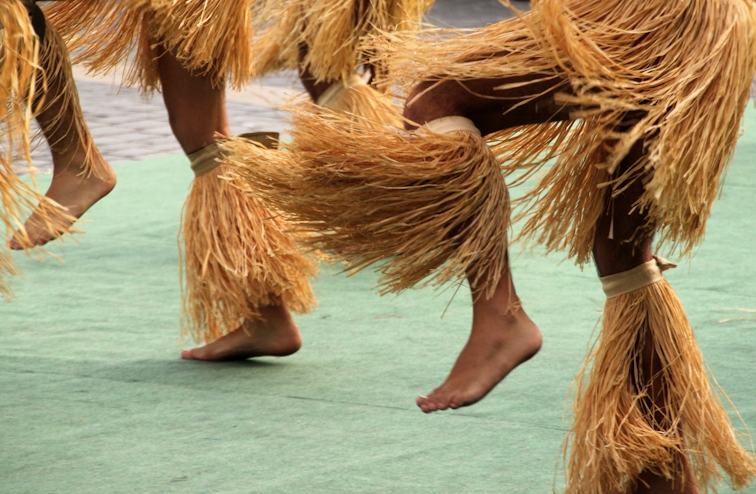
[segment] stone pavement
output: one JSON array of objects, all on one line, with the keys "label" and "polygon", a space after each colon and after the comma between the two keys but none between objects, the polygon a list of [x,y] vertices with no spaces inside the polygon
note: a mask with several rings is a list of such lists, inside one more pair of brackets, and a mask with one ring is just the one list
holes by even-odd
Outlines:
[{"label": "stone pavement", "polygon": [[[182,153],[181,149],[171,132],[166,111],[159,93],[147,97],[134,88],[118,88],[118,79],[92,77],[87,75],[82,67],[74,67],[74,73],[84,114],[96,144],[106,159],[111,163],[142,160],[162,156]],[[304,91],[294,72],[277,76],[263,78],[249,86],[245,92],[229,92],[227,105],[231,129],[236,134],[262,130],[283,132],[286,126],[286,114],[277,108],[289,98]],[[495,0],[437,0],[427,17],[428,22],[444,27],[469,28],[483,26],[511,16],[508,10]],[[36,167],[43,172],[50,171],[52,165],[47,144],[40,138],[32,156]],[[527,9],[528,1],[512,1],[517,9]]]},{"label": "stone pavement", "polygon": [[[105,158],[111,163],[142,160],[162,156],[182,153],[181,149],[171,132],[166,111],[160,94],[144,95],[134,88],[119,88],[105,79],[98,79],[86,76],[83,71],[77,68],[74,73],[84,114],[97,146]],[[268,77],[261,79],[260,84],[252,84],[245,93],[229,92],[227,106],[231,128],[235,134],[265,130],[282,132],[285,128],[285,113],[276,108],[289,97],[301,93],[303,89],[293,73],[277,77]],[[48,147],[41,138],[33,153],[34,165],[41,171],[49,171],[52,165]]]}]

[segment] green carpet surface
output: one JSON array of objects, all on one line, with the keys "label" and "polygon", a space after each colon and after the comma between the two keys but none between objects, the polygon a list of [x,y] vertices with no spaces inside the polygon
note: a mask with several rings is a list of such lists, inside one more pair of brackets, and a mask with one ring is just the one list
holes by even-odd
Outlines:
[{"label": "green carpet surface", "polygon": [[[593,267],[582,271],[558,255],[544,257],[539,249],[514,252],[513,273],[524,307],[544,332],[544,348],[534,359],[517,369],[483,401],[471,408],[425,416],[413,402],[442,382],[465,341],[471,321],[470,295],[464,286],[452,300],[454,286],[441,293],[426,289],[380,298],[373,288],[378,277],[369,271],[349,278],[326,266],[314,284],[320,305],[313,314],[297,318],[306,344],[299,353],[283,359],[265,358],[239,363],[213,364],[180,360],[178,263],[176,241],[180,211],[192,177],[186,159],[179,156],[115,166],[120,180],[114,192],[85,215],[84,233],[52,247],[66,262],[31,260],[16,256],[26,276],[12,280],[16,299],[0,306],[0,493],[456,493],[545,493],[562,490],[561,448],[568,426],[570,405],[567,393],[587,351],[604,299]],[[746,127],[720,199],[713,211],[705,242],[693,258],[666,274],[682,299],[712,372],[734,401],[746,425],[756,430],[756,266],[752,263],[756,234],[756,112],[748,109]]]}]

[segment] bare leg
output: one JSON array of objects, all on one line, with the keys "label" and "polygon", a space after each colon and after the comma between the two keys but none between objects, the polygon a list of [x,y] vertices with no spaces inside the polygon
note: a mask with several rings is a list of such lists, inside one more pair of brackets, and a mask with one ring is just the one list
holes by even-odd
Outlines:
[{"label": "bare leg", "polygon": [[[162,52],[158,65],[164,100],[169,116],[169,121],[174,134],[185,152],[189,154],[201,149],[226,136],[231,135],[225,104],[225,88],[215,86],[211,75],[199,75],[185,69],[170,52]],[[182,352],[182,358],[216,361],[244,359],[266,355],[283,356],[296,352],[301,345],[301,335],[286,306],[282,303],[258,309],[265,321],[249,322],[211,343],[202,347]]]},{"label": "bare leg", "polygon": [[[53,65],[60,63],[71,64],[68,60],[61,57],[42,56],[41,61],[46,74],[56,74],[48,79],[48,92],[45,98],[44,109],[35,117],[50,147],[53,161],[53,175],[51,184],[45,195],[67,209],[67,213],[74,218],[79,218],[92,206],[110,192],[116,184],[116,175],[92,142],[92,138],[83,120],[79,126],[75,124],[81,113],[70,70],[63,70]],[[70,228],[71,223],[61,220],[53,231],[43,226],[39,213],[35,210],[24,225],[32,245],[23,246],[19,235],[13,237],[10,242],[10,248],[15,249],[37,245],[43,245],[64,233]],[[55,38],[49,25],[45,44],[48,49]]]},{"label": "bare leg", "polygon": [[196,74],[184,68],[180,62],[169,52],[164,51],[160,55],[158,62],[159,77],[163,88],[162,94],[169,118],[169,122],[175,137],[186,154],[190,154],[203,148],[218,140],[231,135],[225,104],[225,87],[214,87],[212,74]]},{"label": "bare leg", "polygon": [[[599,221],[595,235],[593,252],[600,276],[607,276],[629,270],[652,259],[652,241],[653,231],[647,230],[645,216],[637,212],[630,214],[632,206],[643,191],[641,180],[637,180],[624,192],[615,198],[612,207],[607,207],[607,212]],[[645,340],[638,343],[643,345],[642,360],[642,373],[646,382],[638,383],[639,389],[650,385],[647,410],[656,410],[655,423],[662,424],[666,390],[658,373],[662,369],[660,360],[654,349],[652,337],[647,333]],[[670,480],[650,472],[643,472],[636,481],[632,494],[644,494],[648,493],[661,494],[669,493],[698,494],[699,490],[696,486],[687,458],[682,456],[683,473],[680,478]],[[637,143],[623,162],[621,168],[625,169],[641,158],[643,151],[643,143]],[[613,238],[609,238],[609,231],[613,231]]]}]

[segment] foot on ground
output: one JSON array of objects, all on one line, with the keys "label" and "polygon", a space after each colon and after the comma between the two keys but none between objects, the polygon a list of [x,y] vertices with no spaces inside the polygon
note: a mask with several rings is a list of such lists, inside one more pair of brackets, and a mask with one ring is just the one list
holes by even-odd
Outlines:
[{"label": "foot on ground", "polygon": [[[61,166],[57,164],[51,184],[45,196],[51,199],[65,208],[65,212],[72,217],[78,219],[97,202],[113,190],[116,183],[116,176],[113,170],[100,154],[95,151],[89,157],[91,169],[97,171],[86,175],[82,173],[85,161],[83,157],[69,160],[67,165]],[[29,239],[29,243],[20,235],[16,233],[9,243],[10,247],[15,250],[43,245],[59,237],[70,229],[72,222],[64,219],[59,219],[51,228],[43,219],[44,215],[40,215],[39,206],[32,213],[25,223],[25,228]]]},{"label": "foot on ground", "polygon": [[263,320],[248,321],[235,330],[227,334],[210,344],[196,348],[182,351],[181,357],[185,359],[212,361],[221,361],[244,360],[249,358],[265,356],[285,356],[293,354],[300,349],[302,342],[301,335],[288,310],[283,306],[271,306],[260,309]]},{"label": "foot on ground", "polygon": [[494,311],[475,313],[473,321],[473,328],[469,339],[458,358],[445,382],[428,396],[417,397],[417,405],[426,413],[472,405],[484,397],[517,366],[531,358],[538,352],[541,346],[542,338],[539,330],[521,308],[513,314],[498,314]]}]

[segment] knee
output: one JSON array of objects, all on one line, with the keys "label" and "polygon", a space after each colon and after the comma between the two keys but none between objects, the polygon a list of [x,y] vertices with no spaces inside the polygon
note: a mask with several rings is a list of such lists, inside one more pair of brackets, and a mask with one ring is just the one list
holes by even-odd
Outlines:
[{"label": "knee", "polygon": [[432,120],[448,116],[465,116],[454,86],[454,81],[441,82],[435,81],[423,81],[415,87],[407,98],[404,108],[404,116],[408,121],[405,125],[406,129],[411,130]]},{"label": "knee", "polygon": [[653,259],[652,250],[653,230],[646,225],[632,225],[632,234],[628,229],[628,225],[625,218],[614,218],[619,221],[613,222],[606,216],[598,225],[594,235],[592,252],[600,278],[629,270]]}]

